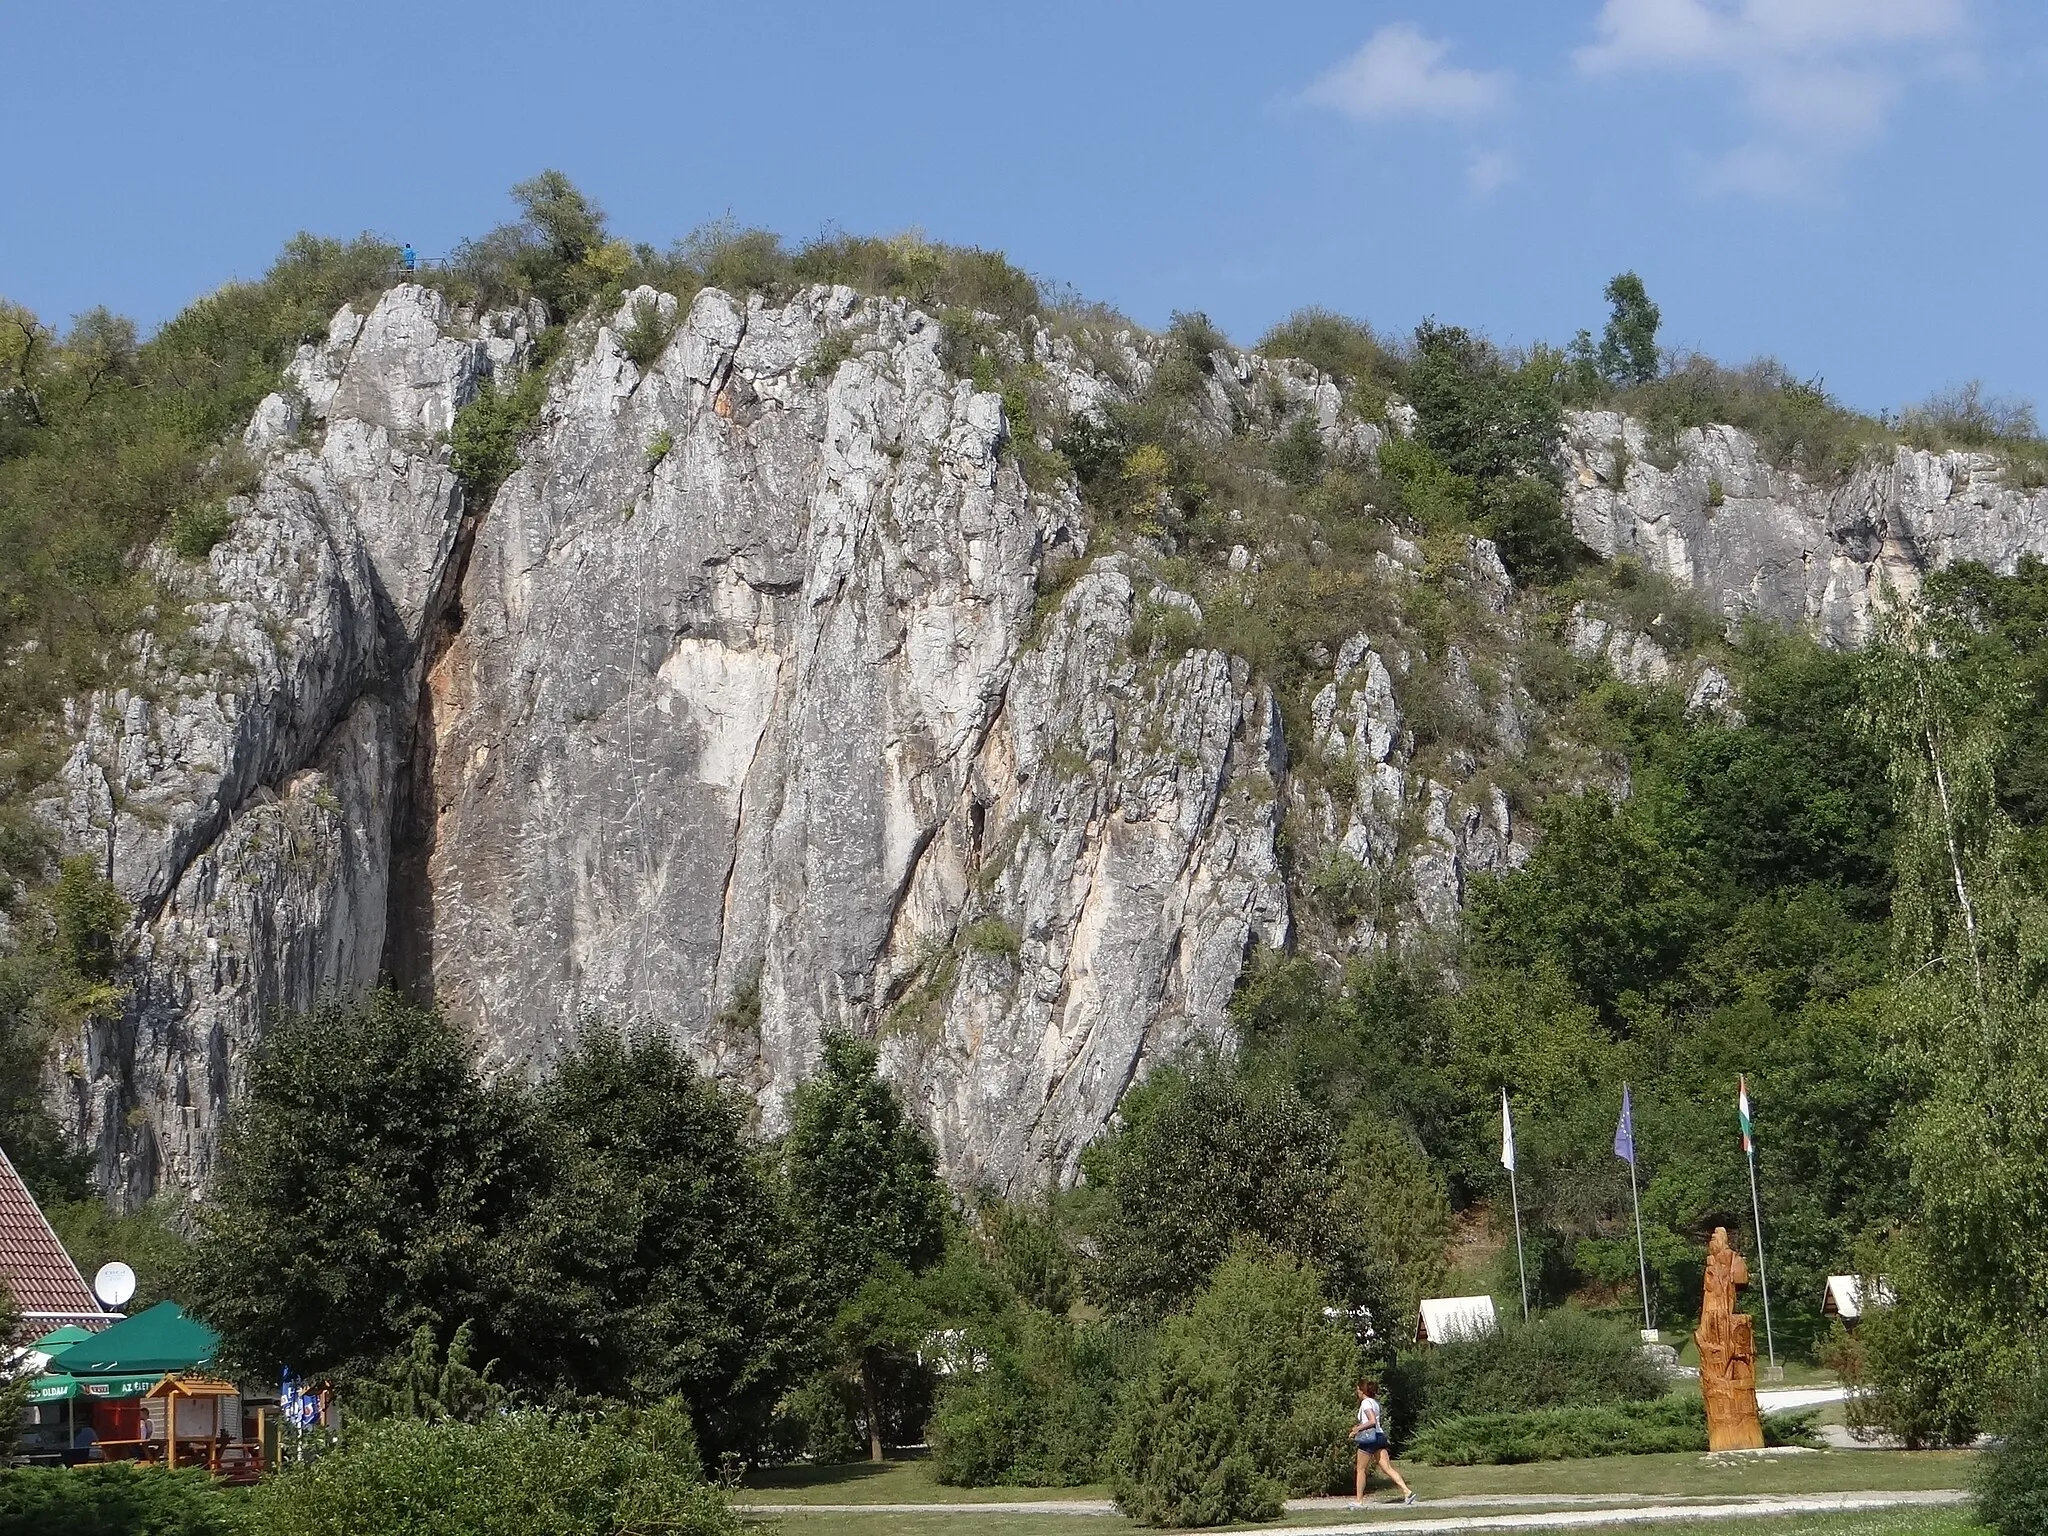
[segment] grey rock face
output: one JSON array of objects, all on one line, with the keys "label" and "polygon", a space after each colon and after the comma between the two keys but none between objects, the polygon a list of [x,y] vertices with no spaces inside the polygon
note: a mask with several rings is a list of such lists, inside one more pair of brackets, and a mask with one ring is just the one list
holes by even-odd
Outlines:
[{"label": "grey rock face", "polygon": [[2048,555],[2048,492],[2008,485],[1999,458],[1979,452],[1934,453],[1903,448],[1860,466],[1839,483],[1823,483],[1768,464],[1749,435],[1725,425],[1691,429],[1678,436],[1671,469],[1652,463],[1650,436],[1641,422],[1605,411],[1567,414],[1564,448],[1569,508],[1577,536],[1603,556],[1627,555],[1705,598],[1731,619],[1747,612],[1811,629],[1839,645],[1860,643],[1888,588],[1905,598],[1917,593],[1923,573],[1969,559],[2009,574],[2023,555]]},{"label": "grey rock face", "polygon": [[[571,338],[525,461],[486,508],[464,507],[443,437],[463,402],[526,353],[538,314],[456,315],[430,290],[400,286],[302,352],[244,436],[263,474],[203,572],[158,557],[193,618],[179,646],[141,645],[135,686],[76,704],[72,752],[44,810],[74,850],[91,852],[138,909],[130,1004],[66,1049],[55,1091],[114,1192],[205,1186],[226,1106],[266,1019],[397,973],[475,1024],[499,1068],[534,1069],[595,1018],[663,1028],[779,1125],[828,1028],[871,1034],[959,1181],[1016,1190],[1067,1178],[1131,1081],[1192,1040],[1228,1041],[1227,1005],[1251,945],[1303,940],[1328,956],[1413,942],[1453,922],[1474,876],[1517,868],[1530,842],[1502,786],[1542,725],[1514,670],[1523,610],[1491,544],[1423,550],[1388,532],[1364,576],[1387,585],[1387,612],[1318,663],[1292,765],[1278,705],[1240,659],[1202,648],[1167,651],[1139,611],[1201,610],[1140,555],[1099,555],[1072,487],[1026,488],[998,399],[947,373],[938,325],[906,304],[817,287],[778,307],[702,292],[687,309],[648,289]],[[2048,498],[2011,491],[1975,456],[1904,455],[1829,489],[1768,468],[1739,432],[1689,433],[1665,472],[1635,423],[1585,415],[1565,445],[1575,526],[1605,553],[1633,553],[1732,614],[1753,609],[1853,641],[1882,588],[1965,555],[2002,567],[2048,542]],[[1348,418],[1335,384],[1304,365],[1218,353],[1205,368],[1193,426],[1212,436],[1310,423],[1333,456],[1370,456],[1383,429]],[[1001,343],[1040,368],[1058,408],[1096,412],[1146,386],[1163,343],[1131,332],[1077,339],[1036,325]],[[1574,614],[1567,645],[1629,677],[1684,687],[1690,707],[1733,715],[1733,689],[1604,614]],[[1472,616],[1459,643],[1423,642],[1392,599],[1428,572]],[[651,305],[676,330],[644,369],[616,340],[635,307]],[[1272,553],[1247,533],[1218,602]],[[1307,903],[1294,909],[1280,855],[1284,822]]]},{"label": "grey rock face", "polygon": [[[60,1062],[58,1095],[76,1139],[95,1149],[106,1186],[126,1195],[204,1183],[243,1055],[269,1015],[373,984],[383,943],[392,789],[409,733],[419,645],[440,571],[455,544],[463,505],[438,434],[491,372],[491,341],[423,287],[391,289],[366,317],[344,308],[323,345],[305,347],[289,372],[304,401],[274,395],[259,408],[245,441],[263,456],[259,490],[234,504],[234,528],[200,573],[158,556],[167,585],[188,595],[191,633],[172,646],[144,639],[135,662],[139,685],[81,701],[74,714],[75,746],[44,809],[74,851],[90,852],[138,912],[134,992],[120,1018],[96,1023]],[[524,343],[520,316],[488,319],[500,347]]]},{"label": "grey rock face", "polygon": [[[1076,585],[1038,648],[1029,643],[1042,520],[1004,448],[1000,402],[945,374],[935,325],[912,309],[819,289],[778,310],[702,293],[666,351],[643,374],[605,332],[557,390],[541,440],[484,521],[462,588],[463,627],[430,675],[434,807],[425,952],[432,985],[508,1061],[545,1060],[593,1013],[668,1028],[710,1068],[755,1091],[771,1128],[832,1027],[886,1035],[892,1067],[928,1108],[953,1173],[1008,1186],[1048,1162],[1065,1174],[1135,1072],[1193,1030],[1217,1031],[1255,920],[1285,932],[1269,818],[1218,809],[1271,708],[1250,698],[1242,666],[1206,652],[1143,689],[1120,649],[1132,611],[1129,579],[1103,570]],[[1101,769],[1060,778],[1039,767],[1067,739]],[[852,336],[853,354],[822,379],[808,372],[821,343]]]},{"label": "grey rock face", "polygon": [[[1251,685],[1245,663],[1212,650],[1136,658],[1127,649],[1137,594],[1122,559],[1102,559],[1066,593],[1040,644],[1018,657],[1001,714],[978,760],[968,794],[937,835],[912,886],[890,959],[890,1059],[922,1090],[946,1163],[964,1181],[1027,1188],[1074,1177],[1080,1152],[1142,1069],[1198,1038],[1227,1042],[1226,1008],[1252,939],[1281,946],[1289,934],[1289,908],[1275,849],[1284,754],[1272,698]],[[943,1006],[933,990],[947,970],[957,974]]]},{"label": "grey rock face", "polygon": [[[1503,874],[1527,861],[1530,832],[1516,820],[1507,796],[1491,779],[1489,768],[1519,758],[1528,748],[1530,700],[1509,673],[1481,685],[1470,656],[1455,644],[1435,662],[1413,653],[1396,638],[1379,643],[1360,633],[1339,648],[1331,681],[1318,691],[1310,705],[1314,747],[1326,770],[1320,785],[1295,781],[1289,789],[1306,822],[1308,856],[1323,861],[1312,887],[1337,881],[1333,904],[1345,949],[1370,950],[1410,942],[1455,923],[1474,875]],[[1400,696],[1404,687],[1424,686],[1424,673],[1437,692],[1458,745],[1418,760],[1417,736]],[[1483,608],[1504,615],[1513,588],[1490,542],[1474,539],[1464,559],[1463,587]],[[1402,540],[1382,567],[1400,579],[1413,579],[1421,554]]]}]

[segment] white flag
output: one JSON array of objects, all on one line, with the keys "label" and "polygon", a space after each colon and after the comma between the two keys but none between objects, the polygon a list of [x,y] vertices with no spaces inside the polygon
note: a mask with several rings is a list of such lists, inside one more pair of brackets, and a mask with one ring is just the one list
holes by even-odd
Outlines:
[{"label": "white flag", "polygon": [[1516,1169],[1516,1157],[1513,1128],[1507,1092],[1503,1089],[1502,1098],[1502,1142],[1500,1160],[1505,1169],[1513,1173]]}]

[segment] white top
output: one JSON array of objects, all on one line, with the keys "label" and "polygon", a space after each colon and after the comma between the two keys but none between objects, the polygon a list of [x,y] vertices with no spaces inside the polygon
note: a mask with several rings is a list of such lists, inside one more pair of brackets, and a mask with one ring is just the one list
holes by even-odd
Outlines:
[{"label": "white top", "polygon": [[1360,1431],[1373,1428],[1386,1429],[1381,1405],[1376,1398],[1368,1396],[1361,1399],[1358,1407],[1357,1422]]},{"label": "white top", "polygon": [[1495,1332],[1498,1326],[1493,1300],[1490,1295],[1424,1299],[1421,1303],[1417,1335],[1419,1341],[1433,1343],[1480,1337]]},{"label": "white top", "polygon": [[[1867,1308],[1862,1286],[1862,1277],[1855,1275],[1832,1275],[1827,1278],[1823,1309],[1824,1314],[1837,1315],[1851,1321],[1859,1319]],[[1867,1299],[1867,1306],[1888,1306],[1894,1303],[1895,1296],[1885,1277],[1878,1277],[1873,1295]]]}]

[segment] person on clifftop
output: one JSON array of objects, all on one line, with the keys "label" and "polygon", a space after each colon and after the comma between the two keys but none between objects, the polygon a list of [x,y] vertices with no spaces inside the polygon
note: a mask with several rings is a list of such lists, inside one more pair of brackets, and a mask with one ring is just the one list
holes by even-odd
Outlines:
[{"label": "person on clifftop", "polygon": [[418,257],[415,250],[408,242],[402,247],[399,258],[400,270],[408,275],[417,272]]},{"label": "person on clifftop", "polygon": [[1349,1507],[1356,1510],[1363,1503],[1372,1463],[1376,1456],[1381,1469],[1402,1490],[1404,1504],[1413,1505],[1418,1498],[1392,1463],[1384,1410],[1377,1396],[1377,1383],[1368,1379],[1357,1383],[1358,1405],[1356,1424],[1351,1438],[1356,1454],[1355,1496]]}]

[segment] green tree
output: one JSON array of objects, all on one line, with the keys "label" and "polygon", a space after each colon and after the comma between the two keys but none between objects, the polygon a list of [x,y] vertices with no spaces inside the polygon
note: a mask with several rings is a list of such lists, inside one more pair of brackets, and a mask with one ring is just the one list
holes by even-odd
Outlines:
[{"label": "green tree", "polygon": [[498,1361],[488,1361],[480,1369],[471,1363],[473,1326],[466,1321],[455,1330],[444,1349],[437,1344],[431,1325],[421,1324],[405,1348],[392,1357],[378,1375],[358,1383],[350,1398],[350,1410],[370,1419],[403,1418],[432,1423],[447,1422],[475,1423],[505,1408],[509,1393],[494,1378]]},{"label": "green tree", "polygon": [[1116,1394],[1141,1373],[1150,1347],[1146,1331],[1109,1322],[1079,1322],[1026,1305],[1005,1309],[968,1333],[967,1343],[982,1359],[978,1368],[948,1376],[928,1427],[935,1474],[940,1482],[958,1486],[1074,1486],[1096,1481],[1102,1474],[1102,1452],[1111,1435]]},{"label": "green tree", "polygon": [[[19,1441],[24,1410],[28,1407],[28,1393],[33,1379],[32,1375],[22,1375],[0,1383],[0,1457],[11,1455]],[[35,1330],[24,1330],[18,1306],[9,1287],[0,1282],[0,1338],[10,1339],[33,1336]]]},{"label": "green tree", "polygon": [[1616,275],[1607,285],[1603,293],[1611,311],[1598,348],[1598,363],[1602,374],[1614,386],[1624,388],[1654,381],[1660,370],[1660,356],[1656,339],[1662,315],[1650,298],[1640,277],[1632,271]]},{"label": "green tree", "polygon": [[895,1092],[878,1076],[875,1048],[847,1034],[827,1035],[819,1074],[797,1090],[785,1150],[791,1207],[820,1301],[837,1320],[833,1333],[860,1378],[871,1460],[883,1459],[882,1381],[891,1355],[903,1352],[902,1319],[917,1308],[908,1283],[944,1256],[948,1203],[930,1140],[905,1114]]},{"label": "green tree", "polygon": [[2000,1536],[2044,1536],[2048,1531],[2048,1375],[2038,1370],[2024,1386],[2012,1411],[2003,1417],[1999,1441],[1979,1463],[1977,1511],[1979,1521],[1996,1529]]},{"label": "green tree", "polygon": [[1914,1094],[1901,1126],[1913,1212],[1886,1262],[1901,1303],[1870,1340],[1879,1393],[1943,1438],[1963,1439],[2034,1372],[2048,1331],[2048,1110],[2048,904],[2030,880],[2014,825],[1999,803],[1996,774],[2008,718],[2019,699],[2010,679],[1973,677],[1960,661],[1969,639],[1941,616],[1908,607],[1886,617],[1865,656],[1866,720],[1889,755],[1900,826],[1894,908],[1895,974],[1885,1009],[1907,1055]]},{"label": "green tree", "polygon": [[1552,457],[1560,426],[1560,409],[1550,381],[1539,368],[1515,367],[1487,342],[1464,329],[1426,321],[1417,328],[1406,382],[1410,400],[1418,414],[1420,439],[1454,472],[1480,482],[1526,475],[1555,482],[1559,473]]},{"label": "green tree", "polygon": [[1483,963],[1527,971],[1546,959],[1570,978],[1580,995],[1614,1017],[1625,994],[1668,997],[1684,963],[1708,932],[1716,913],[1695,853],[1683,840],[1665,836],[1651,809],[1635,801],[1617,807],[1604,793],[1590,792],[1548,808],[1543,840],[1525,868],[1509,880],[1476,884],[1470,924]]},{"label": "green tree", "polygon": [[1364,1108],[1346,1125],[1338,1150],[1339,1185],[1332,1205],[1359,1294],[1367,1299],[1384,1333],[1404,1329],[1425,1295],[1434,1294],[1445,1273],[1453,1217],[1442,1174],[1411,1131],[1385,1114]]},{"label": "green tree", "polygon": [[1343,1236],[1332,1210],[1338,1181],[1334,1129],[1327,1115],[1282,1078],[1247,1075],[1218,1053],[1203,1053],[1184,1063],[1163,1068],[1121,1102],[1121,1126],[1083,1154],[1088,1183],[1102,1193],[1099,1286],[1105,1300],[1120,1315],[1155,1318],[1192,1296],[1236,1245],[1246,1239],[1338,1269]]},{"label": "green tree", "polygon": [[443,1334],[474,1318],[491,1353],[503,1346],[490,1327],[509,1284],[498,1239],[516,1221],[527,1192],[544,1183],[545,1166],[522,1089],[483,1084],[464,1031],[437,1011],[413,1007],[382,991],[358,1005],[333,1004],[274,1024],[252,1060],[245,1097],[229,1122],[210,1198],[199,1210],[199,1237],[181,1294],[222,1335],[224,1352],[245,1371],[374,1372],[424,1324]]},{"label": "green tree", "polygon": [[1025,1303],[1056,1315],[1064,1315],[1076,1298],[1077,1278],[1074,1259],[1049,1202],[1028,1204],[991,1199],[982,1202],[978,1214],[990,1265],[998,1277]]},{"label": "green tree", "polygon": [[1516,580],[1526,585],[1552,585],[1567,578],[1590,559],[1590,553],[1575,535],[1556,486],[1542,478],[1527,476],[1490,482],[1480,496],[1480,527],[1496,545],[1504,563]]},{"label": "green tree", "polygon": [[511,1376],[550,1396],[687,1402],[701,1442],[715,1453],[750,1450],[793,1371],[804,1304],[792,1288],[792,1240],[769,1171],[747,1137],[748,1108],[736,1095],[707,1081],[666,1035],[592,1027],[557,1062],[535,1097],[552,1176],[511,1239],[520,1280],[499,1331]]},{"label": "green tree", "polygon": [[550,168],[529,179],[515,184],[511,191],[527,221],[553,260],[567,267],[586,260],[605,240],[604,213],[561,172]]}]

